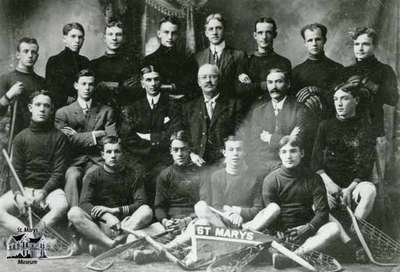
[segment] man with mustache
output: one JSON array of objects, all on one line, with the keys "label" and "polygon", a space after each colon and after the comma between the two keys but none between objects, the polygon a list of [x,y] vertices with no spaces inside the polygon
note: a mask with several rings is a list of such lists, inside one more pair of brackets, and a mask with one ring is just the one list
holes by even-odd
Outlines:
[{"label": "man with mustache", "polygon": [[90,65],[96,76],[96,99],[102,103],[111,106],[115,111],[119,112],[121,106],[126,105],[133,102],[138,95],[135,91],[140,91],[136,88],[127,88],[128,80],[132,75],[135,79],[139,71],[139,61],[127,54],[125,47],[124,49],[125,37],[126,35],[124,26],[121,21],[110,21],[112,22],[107,22],[104,31],[104,40],[106,47],[106,51],[104,55],[98,58],[91,60]]},{"label": "man with mustache", "polygon": [[220,86],[219,86],[221,95],[231,98],[235,98],[237,94],[238,75],[246,72],[247,58],[246,53],[243,51],[234,49],[226,45],[224,34],[225,26],[226,28],[225,21],[222,15],[218,13],[214,14],[210,14],[206,19],[205,30],[205,35],[208,39],[211,46],[197,53],[196,54],[196,60],[199,67],[205,64],[213,64],[217,66],[220,72],[219,81]]},{"label": "man with mustache", "polygon": [[[286,135],[296,136],[301,140],[305,140],[310,131],[309,122],[309,116],[304,106],[298,103],[294,97],[288,96],[290,85],[288,72],[277,68],[273,68],[267,73],[266,80],[269,95],[272,99],[269,101],[265,101],[254,108],[247,123],[244,124],[243,130],[246,136],[247,141],[247,153],[248,155],[247,162],[251,168],[259,174],[267,174],[279,166],[280,162],[278,155],[279,140]],[[306,155],[311,153],[312,143],[308,138],[305,151]]]},{"label": "man with mustache", "polygon": [[58,54],[49,58],[46,65],[46,86],[53,95],[55,99],[55,110],[73,102],[76,98],[76,93],[74,86],[75,77],[81,70],[89,67],[89,60],[86,56],[79,55],[80,50],[83,46],[85,33],[83,26],[77,22],[65,24],[62,30],[63,37],[63,41],[65,45],[65,49]]},{"label": "man with mustache", "polygon": [[[249,57],[248,61],[247,74],[243,73],[238,76],[239,83],[238,94],[243,100],[246,107],[250,111],[251,106],[260,96],[264,96],[267,90],[267,86],[265,78],[266,73],[272,68],[280,68],[287,71],[291,70],[291,62],[286,58],[277,54],[273,48],[273,42],[277,35],[277,25],[274,19],[262,17],[257,20],[254,24],[254,31],[253,36],[257,44],[257,50]],[[265,98],[269,100],[271,98],[267,95]]]},{"label": "man with mustache", "polygon": [[302,63],[296,66],[293,70],[293,94],[297,96],[298,102],[302,103],[317,115],[325,119],[330,118],[334,112],[334,108],[331,99],[331,89],[343,67],[344,66],[332,60],[325,55],[324,48],[327,41],[327,27],[318,23],[312,23],[303,27],[300,32],[307,50],[307,59]]},{"label": "man with mustache", "polygon": [[170,163],[170,157],[168,156],[169,144],[169,137],[175,131],[179,130],[180,126],[181,104],[177,101],[169,97],[168,92],[161,92],[161,76],[156,67],[149,65],[142,68],[140,72],[142,89],[144,93],[143,97],[132,104],[124,108],[124,116],[120,132],[124,147],[127,154],[126,158],[133,165],[138,162],[144,166],[146,170],[146,180],[144,184],[149,202],[152,206],[154,202],[156,183],[156,178],[162,169],[166,168]]},{"label": "man with mustache", "polygon": [[0,77],[0,116],[4,116],[6,114],[10,104],[13,106],[17,103],[17,109],[16,116],[12,116],[15,120],[15,129],[13,137],[23,129],[29,126],[31,118],[29,111],[26,110],[30,101],[30,96],[33,92],[41,90],[45,84],[45,80],[34,72],[34,67],[39,55],[39,46],[37,40],[33,38],[25,37],[18,41],[16,56],[18,62],[14,71],[5,74]]},{"label": "man with mustache", "polygon": [[55,122],[56,127],[69,137],[71,144],[70,152],[72,161],[65,175],[66,182],[65,189],[70,206],[77,206],[79,198],[79,188],[81,188],[81,181],[84,175],[99,165],[102,161],[98,147],[103,137],[116,135],[116,124],[114,112],[111,107],[101,104],[93,99],[94,93],[95,75],[91,70],[83,69],[77,75],[74,84],[77,94],[77,100],[71,104],[63,107],[56,111]]},{"label": "man with mustache", "polygon": [[181,25],[177,17],[167,16],[160,20],[157,34],[160,44],[159,48],[154,52],[145,56],[142,66],[146,66],[153,65],[160,75],[161,77],[161,88],[175,99],[180,99],[189,100],[200,95],[195,90],[195,81],[196,63],[192,55],[181,51],[177,45],[180,34],[180,27]]}]

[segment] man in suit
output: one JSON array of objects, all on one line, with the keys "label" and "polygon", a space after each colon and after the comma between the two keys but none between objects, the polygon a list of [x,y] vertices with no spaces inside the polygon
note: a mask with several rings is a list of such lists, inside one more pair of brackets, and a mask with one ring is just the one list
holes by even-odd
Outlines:
[{"label": "man in suit", "polygon": [[83,26],[79,23],[75,22],[66,24],[63,28],[63,41],[65,45],[65,49],[58,54],[49,58],[46,65],[46,85],[50,92],[52,92],[55,99],[55,110],[73,102],[76,98],[76,93],[74,89],[74,82],[76,74],[80,71],[89,67],[89,58],[78,54],[83,44],[85,32]]},{"label": "man in suit", "polygon": [[141,69],[141,83],[146,95],[129,106],[124,109],[124,116],[121,131],[121,135],[124,147],[128,154],[127,158],[130,160],[130,164],[135,164],[138,162],[145,167],[147,175],[145,185],[145,189],[150,203],[154,203],[155,189],[155,180],[160,171],[169,165],[169,138],[172,133],[178,130],[180,122],[181,107],[178,102],[169,97],[168,93],[161,91],[161,76],[154,66],[146,66]]},{"label": "man in suit", "polygon": [[190,140],[192,148],[191,160],[198,165],[206,164],[211,165],[218,162],[223,156],[221,151],[224,146],[224,139],[228,136],[234,134],[241,120],[241,104],[236,100],[225,97],[220,93],[219,84],[219,78],[220,74],[217,66],[213,64],[204,64],[199,68],[198,75],[198,84],[202,91],[202,96],[188,103],[184,106],[183,117],[183,125],[190,135]]},{"label": "man in suit", "polygon": [[224,34],[225,21],[221,14],[212,14],[207,17],[205,27],[205,34],[208,39],[210,44],[209,48],[204,49],[196,54],[196,60],[199,67],[207,63],[216,65],[219,69],[219,75],[220,90],[221,94],[230,98],[236,97],[236,83],[238,83],[238,75],[245,73],[245,69],[247,60],[246,53],[242,51],[234,49],[226,45]]},{"label": "man in suit", "polygon": [[55,123],[57,128],[70,138],[72,162],[65,175],[66,181],[65,190],[70,206],[77,206],[79,198],[79,189],[82,177],[92,168],[97,165],[102,161],[98,145],[104,136],[116,135],[116,125],[114,113],[111,107],[103,105],[93,100],[95,79],[94,73],[87,69],[83,69],[78,74],[75,81],[74,86],[77,91],[77,100],[71,104],[60,109],[56,112]]},{"label": "man in suit", "polygon": [[[248,161],[249,166],[262,175],[269,173],[280,165],[280,161],[278,154],[279,141],[283,136],[288,135],[297,136],[300,140],[304,140],[309,130],[307,120],[307,113],[304,106],[296,102],[296,98],[288,96],[290,85],[287,72],[277,68],[273,68],[268,73],[266,79],[268,90],[271,100],[262,103],[255,107],[251,114],[250,118],[244,129],[247,133],[246,138],[249,142],[247,147]],[[305,154],[310,154],[312,147],[312,141],[307,141],[305,150]]]},{"label": "man in suit", "polygon": [[159,24],[159,29],[156,33],[160,43],[160,47],[154,52],[144,57],[143,66],[153,65],[161,77],[162,89],[166,91],[171,95],[178,99],[183,97],[187,100],[199,95],[194,92],[195,79],[195,75],[197,67],[196,63],[192,55],[187,55],[186,53],[179,50],[177,43],[179,37],[180,23],[177,17],[167,16],[162,18]]}]

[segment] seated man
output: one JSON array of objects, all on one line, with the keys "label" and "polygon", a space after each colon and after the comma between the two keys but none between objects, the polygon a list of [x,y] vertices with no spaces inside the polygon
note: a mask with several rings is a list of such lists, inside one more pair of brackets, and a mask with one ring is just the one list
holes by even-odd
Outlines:
[{"label": "seated man", "polygon": [[[297,137],[289,136],[285,136],[280,141],[279,156],[282,162],[282,166],[268,175],[264,180],[262,192],[264,203],[266,207],[259,213],[255,217],[252,221],[247,223],[242,227],[253,230],[262,230],[265,228],[276,231],[285,233],[288,237],[289,241],[297,243],[302,245],[294,252],[301,256],[308,252],[325,247],[339,235],[339,228],[337,224],[332,222],[328,222],[329,214],[329,208],[326,196],[326,190],[320,177],[304,167],[301,160],[304,156],[304,151]],[[275,268],[283,268],[286,259],[283,255],[277,254],[273,254],[273,263]]]},{"label": "seated man", "polygon": [[170,153],[173,159],[173,164],[161,172],[157,180],[155,201],[154,206],[156,219],[162,223],[167,229],[172,228],[182,229],[186,227],[191,220],[195,218],[194,209],[195,203],[199,201],[199,196],[201,184],[200,175],[197,173],[198,167],[191,163],[189,154],[190,150],[187,137],[184,131],[179,131],[171,135]]},{"label": "seated man", "polygon": [[350,207],[355,204],[355,216],[365,220],[373,209],[376,193],[375,185],[369,181],[372,173],[373,166],[375,159],[375,138],[374,130],[368,122],[361,116],[357,114],[360,91],[359,87],[353,86],[349,83],[337,86],[334,93],[334,102],[336,110],[336,117],[322,122],[319,127],[313,151],[312,160],[312,167],[322,178],[326,186],[330,208],[334,209],[340,204],[338,200],[338,195],[342,195],[344,204]]},{"label": "seated man", "polygon": [[111,107],[103,105],[92,100],[94,92],[95,75],[89,69],[84,69],[79,72],[75,80],[74,86],[77,92],[77,101],[56,111],[55,121],[56,127],[70,138],[71,144],[70,152],[72,157],[72,163],[65,174],[66,182],[65,190],[70,206],[78,206],[79,194],[80,182],[82,178],[89,170],[93,166],[99,165],[101,161],[100,153],[97,145],[104,136],[116,135],[116,125],[114,113]]},{"label": "seated man", "polygon": [[19,210],[20,214],[25,214],[27,206],[33,206],[42,209],[49,209],[48,213],[44,216],[35,228],[40,235],[45,227],[54,225],[56,221],[65,216],[68,206],[65,194],[62,188],[64,184],[64,174],[66,169],[68,140],[66,136],[56,129],[55,129],[51,118],[53,106],[54,105],[48,91],[33,91],[28,107],[31,114],[31,123],[29,127],[24,129],[15,137],[13,147],[13,165],[24,186],[24,194],[20,192],[15,181],[11,181],[12,190],[4,194],[0,198],[0,226],[13,233],[15,233],[20,226],[23,230],[26,226],[18,218],[14,216]]},{"label": "seated man", "polygon": [[[105,164],[85,176],[80,200],[79,207],[72,207],[68,213],[68,218],[78,232],[93,243],[97,244],[105,248],[111,248],[122,242],[124,235],[117,235],[121,226],[121,219],[124,227],[134,230],[143,228],[150,224],[153,216],[152,211],[149,206],[145,205],[146,198],[142,182],[140,179],[141,175],[137,169],[129,169],[123,166],[122,161],[123,153],[121,147],[119,138],[114,136],[108,136],[103,139],[103,147],[102,156]],[[95,253],[91,250],[96,247],[91,246],[89,249],[91,254]],[[75,254],[79,252],[78,248],[75,248]]]},{"label": "seated man", "polygon": [[198,218],[197,224],[203,225],[224,226],[237,228],[241,228],[242,223],[250,221],[262,209],[261,188],[261,181],[251,172],[247,168],[244,161],[243,141],[239,138],[234,136],[229,136],[225,141],[225,146],[223,152],[225,159],[225,168],[215,171],[211,178],[210,192],[211,206],[224,212],[226,216],[224,218],[212,212],[205,201],[198,202],[195,207],[195,212]]}]

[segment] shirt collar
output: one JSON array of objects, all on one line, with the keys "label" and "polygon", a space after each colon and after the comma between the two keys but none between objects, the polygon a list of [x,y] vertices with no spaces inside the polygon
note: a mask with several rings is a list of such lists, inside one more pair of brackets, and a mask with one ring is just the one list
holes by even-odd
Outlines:
[{"label": "shirt collar", "polygon": [[219,56],[223,53],[222,52],[226,46],[226,45],[225,41],[224,41],[219,44],[215,45],[214,44],[210,44],[210,49],[213,54],[216,51]]},{"label": "shirt collar", "polygon": [[205,97],[204,95],[204,102],[207,103],[212,102],[216,103],[216,99],[218,98],[220,94],[218,93],[217,95],[210,99]]},{"label": "shirt collar", "polygon": [[89,109],[91,108],[92,100],[91,98],[89,101],[86,101],[82,99],[79,97],[78,96],[77,101],[78,103],[81,108],[84,109],[89,108]]},{"label": "shirt collar", "polygon": [[152,102],[152,99],[154,104],[152,105],[156,105],[158,102],[160,98],[161,93],[160,93],[156,96],[151,96],[147,94],[146,93],[147,100],[149,104],[150,106],[151,104],[151,100]]},{"label": "shirt collar", "polygon": [[284,103],[287,97],[286,95],[285,98],[284,97],[281,101],[277,102],[273,101],[275,100],[271,100],[272,102],[273,108],[276,110],[282,110],[283,106]]}]

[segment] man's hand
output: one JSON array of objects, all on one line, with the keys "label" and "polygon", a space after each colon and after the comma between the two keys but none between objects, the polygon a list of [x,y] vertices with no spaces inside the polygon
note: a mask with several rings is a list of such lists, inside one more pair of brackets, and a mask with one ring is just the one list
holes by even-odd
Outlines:
[{"label": "man's hand", "polygon": [[174,223],[172,219],[170,219],[164,218],[161,223],[162,223],[162,224],[165,228],[165,229],[169,230],[167,229],[173,229],[173,225]]},{"label": "man's hand", "polygon": [[263,130],[260,135],[260,138],[262,141],[268,143],[269,145],[271,140],[272,134],[267,131]]},{"label": "man's hand", "polygon": [[285,233],[288,237],[289,242],[292,242],[300,244],[302,243],[309,237],[314,233],[314,227],[310,224],[306,224],[297,227],[291,228],[288,229]]},{"label": "man's hand", "polygon": [[252,82],[250,78],[247,74],[242,73],[242,75],[241,73],[238,77],[238,81],[239,79],[240,83],[247,84],[253,83]]},{"label": "man's hand", "polygon": [[243,218],[238,214],[235,213],[231,213],[228,217],[229,220],[235,227],[240,228],[243,222]]},{"label": "man's hand", "polygon": [[232,206],[224,205],[223,207],[223,211],[226,212],[235,213],[239,215],[240,215],[241,211],[241,207],[237,206]]},{"label": "man's hand", "polygon": [[37,190],[34,190],[33,200],[33,204],[38,207],[45,208],[46,206],[45,202],[44,204],[44,200],[46,196],[46,195],[45,191],[41,189]]},{"label": "man's hand", "polygon": [[354,75],[350,77],[347,81],[347,82],[356,87],[360,85],[362,81],[362,77],[359,75]]},{"label": "man's hand", "polygon": [[199,167],[203,166],[205,164],[205,160],[200,156],[195,153],[191,152],[190,154],[190,158],[193,163]]},{"label": "man's hand", "polygon": [[61,127],[61,132],[67,136],[72,136],[78,133],[76,132],[78,131],[76,131],[70,127],[63,127],[62,129]]},{"label": "man's hand", "polygon": [[296,94],[297,100],[300,103],[304,103],[310,96],[314,96],[321,92],[319,88],[315,86],[308,86],[303,88]]},{"label": "man's hand", "polygon": [[97,205],[99,206],[94,206],[91,211],[91,216],[94,218],[98,218],[102,216],[103,214],[108,213],[113,214],[118,212],[118,209],[116,208],[110,208],[105,206]]},{"label": "man's hand", "polygon": [[320,99],[317,95],[312,95],[305,100],[304,104],[310,111],[316,115],[319,115],[322,111],[322,103]]},{"label": "man's hand", "polygon": [[25,214],[27,210],[25,209],[29,206],[28,203],[27,199],[20,193],[17,193],[14,198],[18,209],[20,214],[23,215]]},{"label": "man's hand", "polygon": [[342,196],[341,194],[342,200],[342,204],[346,206],[351,207],[351,202],[352,192],[351,188],[348,187],[342,190]]},{"label": "man's hand", "polygon": [[291,137],[294,137],[299,135],[300,131],[301,131],[299,127],[295,126],[297,127],[294,127],[290,134]]},{"label": "man's hand", "polygon": [[143,133],[136,132],[136,133],[140,138],[144,140],[148,141],[152,140],[150,139],[150,135],[148,132],[147,134]]},{"label": "man's hand", "polygon": [[95,130],[97,131],[93,131],[93,134],[96,139],[100,139],[105,136],[106,136],[106,132],[103,130]]},{"label": "man's hand", "polygon": [[8,91],[6,94],[9,99],[12,99],[20,95],[24,90],[24,86],[22,82],[18,81],[17,81]]},{"label": "man's hand", "polygon": [[361,84],[370,91],[371,94],[376,94],[379,88],[379,85],[374,82],[367,77],[365,77],[361,80]]}]

